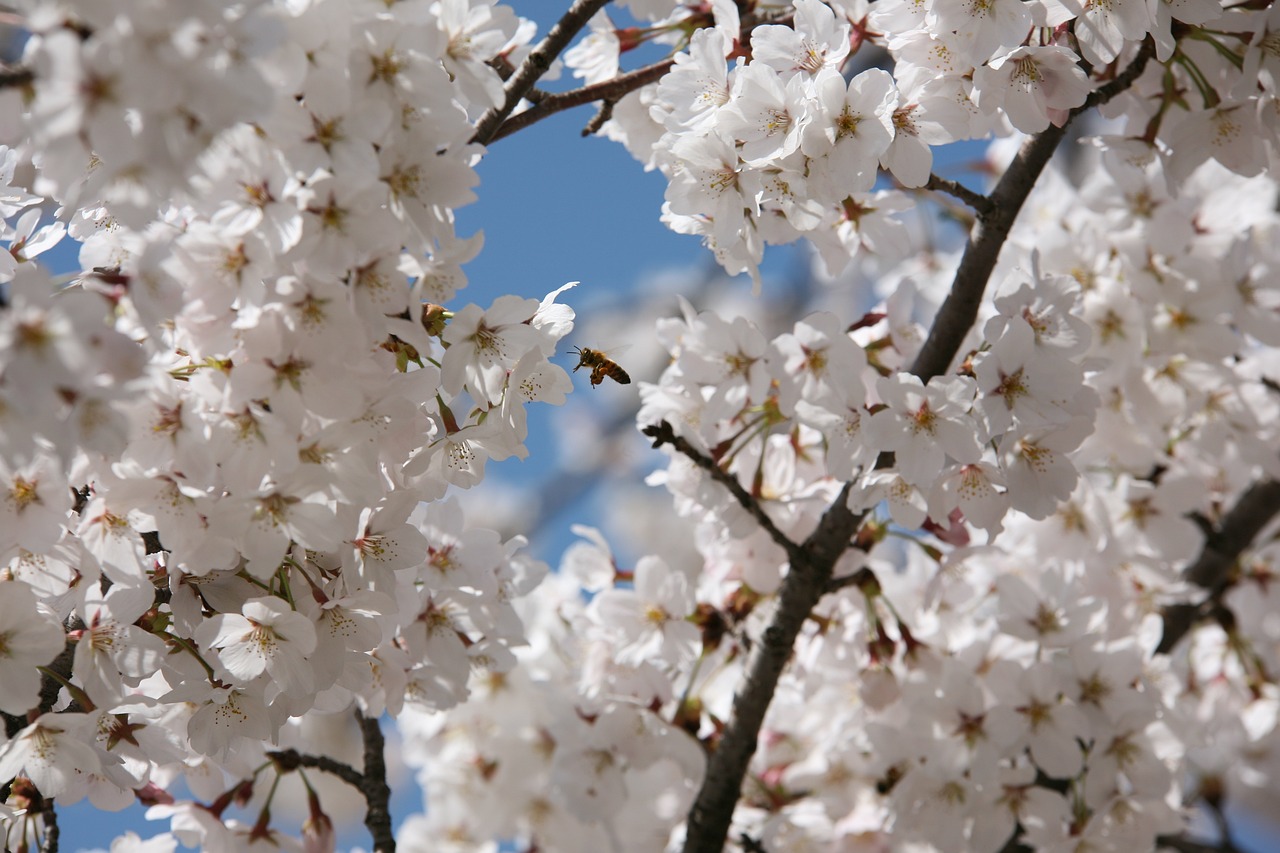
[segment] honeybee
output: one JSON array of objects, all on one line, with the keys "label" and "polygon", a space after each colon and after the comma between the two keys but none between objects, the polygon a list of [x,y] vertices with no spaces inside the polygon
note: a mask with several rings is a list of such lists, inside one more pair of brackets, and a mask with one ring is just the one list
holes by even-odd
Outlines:
[{"label": "honeybee", "polygon": [[590,384],[594,387],[600,385],[606,376],[610,377],[620,384],[629,384],[631,380],[629,375],[623,368],[601,351],[587,348],[575,348],[574,352],[579,356],[579,363],[574,369],[574,373],[583,366],[591,368]]}]

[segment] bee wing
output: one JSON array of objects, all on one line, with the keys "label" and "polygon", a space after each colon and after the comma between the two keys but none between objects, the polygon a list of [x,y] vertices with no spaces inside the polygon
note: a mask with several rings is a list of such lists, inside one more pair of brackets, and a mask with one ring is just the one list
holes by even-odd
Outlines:
[{"label": "bee wing", "polygon": [[607,348],[598,346],[587,347],[608,359],[613,359],[633,348],[633,344],[624,344],[619,346]]}]

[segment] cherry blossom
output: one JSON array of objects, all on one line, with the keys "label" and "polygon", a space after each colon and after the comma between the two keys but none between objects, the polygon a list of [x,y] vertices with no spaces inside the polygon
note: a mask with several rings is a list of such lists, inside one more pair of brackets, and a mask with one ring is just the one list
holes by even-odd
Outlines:
[{"label": "cherry blossom", "polygon": [[[24,0],[6,19],[24,43],[0,74],[0,704],[0,833],[13,849],[55,849],[60,811],[146,804],[156,830],[100,842],[114,851],[333,849],[347,799],[363,800],[373,850],[396,843],[383,727],[424,790],[423,812],[399,824],[401,849],[656,850],[1190,849],[1200,811],[1216,820],[1226,850],[1237,811],[1274,812],[1279,750],[1275,592],[1280,426],[1275,165],[1280,144],[1274,4],[1183,0],[878,0],[576,1],[547,34],[497,0],[255,0],[234,4]],[[588,100],[602,107],[586,131],[621,143],[665,185],[660,221],[703,242],[724,272],[751,274],[757,299],[721,277],[680,273],[592,308],[638,344],[634,386],[545,424],[528,407],[568,402],[576,281],[530,299],[527,282],[467,304],[468,265],[486,242],[461,211],[493,189],[476,170],[534,122]],[[536,530],[519,531],[518,512],[574,490],[607,464],[616,478]],[[491,462],[526,458],[516,498],[480,489]],[[572,474],[523,483],[553,447],[558,436]],[[579,535],[552,570],[556,526]]]},{"label": "cherry blossom", "polygon": [[47,664],[61,651],[65,643],[64,633],[51,612],[41,608],[31,588],[21,581],[11,581],[4,586],[5,595],[0,596],[0,620],[4,627],[0,631],[3,641],[0,657],[0,669],[9,688],[5,691],[0,710],[15,715],[24,713],[37,703],[41,677],[35,667]]}]

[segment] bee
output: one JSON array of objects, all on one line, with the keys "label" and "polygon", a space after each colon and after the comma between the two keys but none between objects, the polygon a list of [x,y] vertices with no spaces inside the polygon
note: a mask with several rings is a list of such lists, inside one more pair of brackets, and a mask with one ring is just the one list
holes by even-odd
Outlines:
[{"label": "bee", "polygon": [[574,352],[579,356],[579,364],[574,368],[574,372],[585,366],[591,368],[590,384],[594,387],[600,385],[606,376],[610,377],[620,384],[629,384],[631,380],[627,372],[619,365],[607,356],[603,351],[585,348],[575,348]]}]

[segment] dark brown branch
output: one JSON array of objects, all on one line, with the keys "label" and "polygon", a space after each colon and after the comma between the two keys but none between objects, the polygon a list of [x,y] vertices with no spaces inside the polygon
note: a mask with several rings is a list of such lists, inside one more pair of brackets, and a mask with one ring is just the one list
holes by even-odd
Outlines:
[{"label": "dark brown branch", "polygon": [[775,525],[772,520],[764,511],[757,500],[744,489],[735,477],[721,469],[713,460],[696,449],[685,439],[677,435],[667,421],[644,427],[642,433],[653,439],[653,447],[658,448],[665,444],[670,444],[679,452],[727,488],[736,500],[787,554],[788,559],[793,565],[804,557],[800,547],[785,536]]},{"label": "dark brown branch", "polygon": [[385,744],[378,718],[367,717],[357,709],[356,717],[361,729],[364,746],[364,765],[361,786],[367,805],[365,824],[372,837],[374,853],[395,853],[396,846],[389,805],[391,792],[388,784],[384,752]]},{"label": "dark brown branch", "polygon": [[[835,564],[847,548],[864,517],[847,509],[852,483],[846,485],[792,563],[779,593],[777,607],[761,641],[754,646],[744,682],[735,695],[731,717],[708,763],[706,775],[688,819],[684,853],[719,853],[723,849],[748,764],[756,749],[760,728],[799,631],[830,583]],[[950,293],[911,371],[925,381],[946,371],[974,320],[996,259],[1022,204],[1064,135],[1064,129],[1052,126],[1026,143],[990,196],[990,210],[979,214]],[[1116,95],[1135,80],[1153,54],[1149,41],[1128,69],[1096,92],[1071,117]]]},{"label": "dark brown branch", "polygon": [[45,798],[41,814],[44,832],[40,847],[41,853],[58,853],[60,833],[54,800]]},{"label": "dark brown branch", "polygon": [[958,182],[931,174],[928,181],[925,185],[925,189],[937,192],[943,192],[952,196],[967,205],[979,214],[988,213],[991,207],[991,200],[986,196],[969,189]]},{"label": "dark brown branch", "polygon": [[873,570],[865,566],[850,575],[829,580],[826,587],[826,593],[832,593],[840,591],[851,586],[856,586],[866,594],[871,590],[880,590],[880,584]]},{"label": "dark brown branch", "polygon": [[550,30],[545,38],[528,56],[506,84],[504,103],[485,112],[477,124],[473,141],[486,145],[494,140],[496,132],[528,92],[546,72],[553,62],[587,23],[610,0],[575,0],[572,6]]},{"label": "dark brown branch", "polygon": [[1253,541],[1262,528],[1280,512],[1280,481],[1266,480],[1253,485],[1245,492],[1207,540],[1200,556],[1184,573],[1187,580],[1209,590],[1215,590],[1225,583],[1231,568],[1240,555]]},{"label": "dark brown branch", "polygon": [[616,102],[611,100],[602,100],[596,114],[592,118],[584,127],[582,131],[582,136],[586,137],[591,136],[599,132],[606,123],[611,120]]},{"label": "dark brown branch", "polygon": [[[978,215],[948,295],[939,310],[929,334],[912,367],[912,372],[924,381],[946,372],[974,322],[992,272],[1012,226],[1026,199],[1065,135],[1070,119],[1062,127],[1051,126],[1026,141],[988,198],[986,209],[977,209]],[[1109,100],[1133,84],[1153,55],[1152,43],[1148,39],[1128,68],[1113,80],[1091,93],[1083,105],[1071,111],[1070,118]]]},{"label": "dark brown branch", "polygon": [[1212,843],[1196,841],[1183,836],[1160,836],[1157,840],[1157,849],[1164,848],[1169,848],[1182,853],[1230,853],[1239,849],[1233,845],[1228,846]]},{"label": "dark brown branch", "polygon": [[1156,652],[1167,653],[1198,623],[1220,611],[1222,595],[1229,589],[1232,570],[1239,558],[1266,525],[1280,513],[1280,482],[1268,480],[1256,483],[1247,490],[1217,526],[1209,531],[1201,553],[1183,572],[1185,579],[1210,592],[1209,596],[1198,604],[1176,604],[1165,608],[1163,615],[1163,635]]},{"label": "dark brown branch", "polygon": [[760,641],[753,646],[744,682],[734,696],[732,713],[716,749],[709,757],[706,776],[689,816],[683,853],[718,853],[723,847],[750,760],[756,749],[759,733],[781,674],[791,656],[797,636],[811,612],[826,591],[836,562],[846,549],[852,532],[856,530],[864,515],[851,513],[846,506],[853,485],[847,483],[812,535],[800,547],[801,553],[793,560],[779,594],[776,610]]},{"label": "dark brown branch", "polygon": [[34,82],[34,74],[31,69],[18,67],[0,70],[0,89],[7,88],[28,86]]},{"label": "dark brown branch", "polygon": [[662,78],[675,62],[671,59],[667,59],[621,75],[606,81],[563,93],[548,93],[534,106],[505,120],[492,134],[490,141],[497,141],[556,113],[599,100],[615,103],[627,94]]},{"label": "dark brown branch", "polygon": [[287,772],[299,767],[310,767],[335,776],[363,793],[365,782],[364,775],[349,765],[326,756],[313,755],[301,753],[291,748],[284,750],[268,752],[267,757],[277,764],[281,770]]},{"label": "dark brown branch", "polygon": [[[674,64],[674,59],[666,59],[602,82],[564,93],[544,94],[534,107],[507,119],[492,136],[490,141],[496,141],[556,113],[596,101],[603,101],[607,108],[589,122],[583,135],[594,133],[607,121],[611,106],[633,91],[661,79]],[[789,25],[794,17],[791,13],[773,16],[750,13],[742,17],[740,38],[745,42],[756,26],[772,24]]]}]

